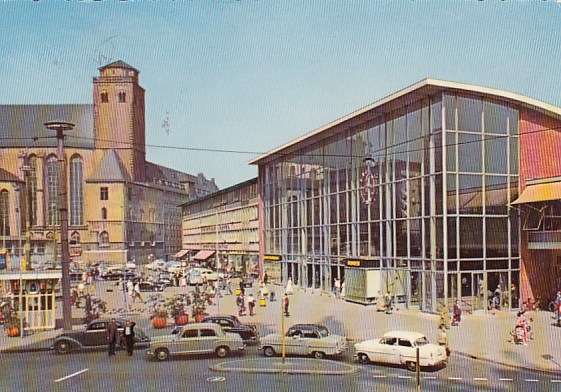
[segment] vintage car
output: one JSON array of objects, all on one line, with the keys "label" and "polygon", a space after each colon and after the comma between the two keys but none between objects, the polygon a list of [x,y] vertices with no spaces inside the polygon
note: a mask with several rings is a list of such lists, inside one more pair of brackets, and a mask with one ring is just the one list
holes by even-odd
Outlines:
[{"label": "vintage car", "polygon": [[[65,354],[75,350],[92,348],[107,347],[107,341],[106,326],[111,322],[111,318],[100,318],[92,321],[83,329],[79,330],[67,331],[56,337],[51,348],[60,354]],[[135,334],[135,342],[141,346],[148,343],[150,339],[142,329],[135,326],[134,330]],[[127,319],[117,318],[116,319],[120,336],[117,344],[124,349],[126,347],[123,333]]]},{"label": "vintage car", "polygon": [[202,321],[204,323],[214,323],[220,325],[225,332],[237,333],[242,339],[246,343],[258,341],[259,337],[259,333],[254,325],[243,324],[236,316],[232,315],[214,315],[205,317]]},{"label": "vintage car", "polygon": [[149,347],[146,352],[146,356],[155,358],[160,361],[164,361],[168,359],[170,355],[183,354],[196,354],[215,353],[218,357],[223,358],[227,356],[232,352],[237,352],[244,351],[246,347],[239,335],[235,333],[225,332],[218,324],[208,323],[195,323],[179,327],[174,330],[172,334],[155,337],[151,340]]},{"label": "vintage car", "polygon": [[207,282],[214,281],[218,281],[218,274],[211,269],[203,268],[193,268],[189,273],[189,285],[203,284],[206,279]]},{"label": "vintage car", "polygon": [[253,287],[253,286],[255,279],[253,276],[249,275],[248,275],[241,278],[240,285],[244,288],[249,288]]},{"label": "vintage car", "polygon": [[425,335],[417,332],[405,331],[393,331],[387,333],[380,339],[368,340],[355,344],[355,359],[364,364],[372,362],[405,365],[410,370],[415,370],[417,361],[416,356],[416,348],[419,347],[420,367],[435,367],[441,365],[446,365],[447,357],[445,347],[429,343]]},{"label": "vintage car", "polygon": [[142,292],[160,292],[164,290],[166,286],[165,283],[157,282],[144,281],[139,283],[139,290]]},{"label": "vintage car", "polygon": [[[285,352],[289,355],[311,355],[315,358],[320,359],[326,356],[338,356],[343,354],[348,348],[346,337],[330,333],[326,327],[320,325],[310,324],[296,324],[289,329],[285,336]],[[260,348],[265,356],[271,357],[281,352],[282,340],[282,335],[278,333],[274,333],[263,337],[260,342]]]}]

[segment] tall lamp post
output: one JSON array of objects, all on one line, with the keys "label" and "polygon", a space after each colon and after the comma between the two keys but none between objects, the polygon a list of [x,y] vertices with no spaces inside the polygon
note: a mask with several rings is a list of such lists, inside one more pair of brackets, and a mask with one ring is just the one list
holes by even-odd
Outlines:
[{"label": "tall lamp post", "polygon": [[64,153],[64,132],[72,130],[75,125],[69,122],[57,121],[52,121],[44,124],[47,129],[56,131],[57,144],[58,150],[59,178],[59,199],[61,251],[62,275],[63,311],[63,328],[68,331],[72,329],[72,312],[70,298],[70,287],[69,258],[68,229],[68,215],[67,196],[66,169]]},{"label": "tall lamp post", "polygon": [[23,210],[25,213],[25,219],[26,229],[25,233],[26,237],[24,248],[25,270],[28,271],[32,269],[31,261],[30,248],[30,235],[31,237],[30,228],[31,200],[31,195],[28,182],[28,176],[32,169],[30,165],[24,164],[21,168],[24,174],[24,206]]}]

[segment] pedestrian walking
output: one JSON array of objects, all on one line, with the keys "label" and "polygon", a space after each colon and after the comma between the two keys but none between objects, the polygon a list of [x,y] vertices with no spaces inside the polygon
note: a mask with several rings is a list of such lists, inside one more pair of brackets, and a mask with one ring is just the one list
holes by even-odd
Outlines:
[{"label": "pedestrian walking", "polygon": [[106,333],[108,345],[108,356],[112,356],[116,355],[115,353],[115,349],[117,341],[118,335],[118,326],[115,318],[112,318],[110,322],[107,326],[106,329]]},{"label": "pedestrian walking", "polygon": [[231,295],[233,294],[231,286],[231,282],[229,277],[226,277],[226,291],[228,292],[227,295]]},{"label": "pedestrian walking", "polygon": [[448,344],[448,339],[446,331],[446,329],[444,326],[440,326],[440,331],[437,338],[437,342],[440,346],[444,346],[445,348],[446,354],[448,358],[450,354],[450,352]]},{"label": "pedestrian walking", "polygon": [[134,303],[135,295],[134,290],[134,286],[133,282],[129,279],[126,284],[127,292],[129,296],[130,296]]},{"label": "pedestrian walking", "polygon": [[245,314],[245,301],[243,292],[240,292],[240,293],[236,299],[236,304],[238,308],[238,312],[239,316],[244,316]]},{"label": "pedestrian walking", "polygon": [[254,316],[255,300],[252,294],[250,293],[248,296],[248,300],[249,314],[250,316]]},{"label": "pedestrian walking", "polygon": [[285,293],[283,298],[284,314],[285,317],[289,317],[290,316],[289,311],[289,300],[288,295],[289,294]]},{"label": "pedestrian walking", "polygon": [[341,284],[341,298],[344,299],[346,295],[346,291],[345,282],[344,280]]},{"label": "pedestrian walking", "polygon": [[459,328],[461,321],[461,316],[462,312],[460,302],[459,300],[456,300],[455,305],[454,303],[453,311],[452,326],[458,326]]},{"label": "pedestrian walking", "polygon": [[286,287],[285,292],[286,295],[291,295],[293,292],[292,278],[290,277],[289,276]]},{"label": "pedestrian walking", "polygon": [[335,278],[334,285],[334,294],[337,300],[340,296],[341,285],[340,280],[337,278]]},{"label": "pedestrian walking", "polygon": [[510,305],[514,308],[518,308],[520,306],[519,303],[518,291],[516,286],[513,282],[511,285],[510,293],[511,291],[511,298],[512,304]]},{"label": "pedestrian walking", "polygon": [[134,303],[137,297],[144,305],[144,301],[141,295],[140,290],[139,282],[136,282],[135,286],[134,287],[134,296],[133,301]]},{"label": "pedestrian walking", "polygon": [[264,275],[263,280],[264,284],[268,284],[268,280],[269,278],[267,272],[265,272]]},{"label": "pedestrian walking", "polygon": [[133,349],[135,341],[135,336],[134,327],[137,324],[129,320],[126,324],[125,326],[124,333],[126,343],[126,347],[128,355],[131,356],[133,355]]}]

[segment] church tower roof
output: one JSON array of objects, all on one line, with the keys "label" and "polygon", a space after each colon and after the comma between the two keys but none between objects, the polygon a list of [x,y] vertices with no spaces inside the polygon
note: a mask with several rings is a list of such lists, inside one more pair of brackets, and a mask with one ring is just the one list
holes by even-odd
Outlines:
[{"label": "church tower roof", "polygon": [[137,69],[126,63],[120,60],[113,62],[104,66],[100,67],[99,70],[103,70],[107,68],[120,68],[129,69],[134,71],[138,73],[140,73]]},{"label": "church tower roof", "polygon": [[127,171],[118,156],[115,150],[111,149],[106,152],[104,157],[86,181],[89,182],[100,182],[104,183],[109,182],[130,182],[131,179]]}]

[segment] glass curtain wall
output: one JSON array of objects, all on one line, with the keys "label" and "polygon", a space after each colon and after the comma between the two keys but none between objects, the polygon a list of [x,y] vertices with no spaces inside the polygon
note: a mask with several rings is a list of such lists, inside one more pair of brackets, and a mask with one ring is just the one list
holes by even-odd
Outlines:
[{"label": "glass curtain wall", "polygon": [[283,280],[290,278],[301,287],[331,290],[335,278],[344,279],[344,260],[351,258],[377,260],[382,272],[382,287],[408,305],[435,313],[444,304],[460,298],[469,310],[483,308],[488,298],[487,292],[500,284],[504,290],[513,283],[518,287],[519,256],[518,252],[519,232],[517,218],[506,208],[518,188],[518,112],[500,104],[473,97],[439,94],[362,124],[342,134],[331,136],[314,146],[265,166],[262,192],[265,215],[265,253],[281,255]]}]

